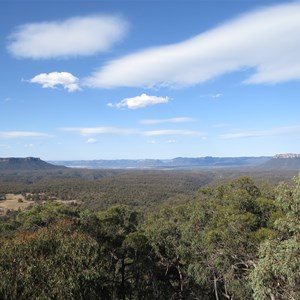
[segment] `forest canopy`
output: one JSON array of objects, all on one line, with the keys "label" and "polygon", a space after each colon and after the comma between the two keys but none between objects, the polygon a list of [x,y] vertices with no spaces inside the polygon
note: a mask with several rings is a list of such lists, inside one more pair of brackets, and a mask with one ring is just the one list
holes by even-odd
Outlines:
[{"label": "forest canopy", "polygon": [[300,197],[300,176],[296,176],[292,185],[281,184],[276,188],[257,186],[251,177],[243,177],[213,186],[204,186],[195,193],[192,200],[182,204],[159,205],[154,209],[148,210],[143,207],[124,205],[115,205],[101,211],[91,211],[79,206],[72,206],[53,201],[35,205],[29,210],[14,212],[0,218],[0,299],[7,299],[257,299],[299,299],[300,249],[300,221],[299,217]]}]

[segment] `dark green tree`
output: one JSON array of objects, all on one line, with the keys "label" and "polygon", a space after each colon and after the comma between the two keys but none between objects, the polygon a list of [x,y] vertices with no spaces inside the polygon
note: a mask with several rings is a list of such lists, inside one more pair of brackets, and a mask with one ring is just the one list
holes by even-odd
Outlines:
[{"label": "dark green tree", "polygon": [[290,188],[285,183],[278,187],[278,194],[276,198],[276,204],[281,211],[281,217],[274,222],[274,227],[277,232],[277,236],[268,240],[261,244],[259,251],[259,258],[258,262],[250,275],[250,281],[254,294],[254,299],[284,299],[295,300],[300,298],[300,174],[294,180],[294,187]]},{"label": "dark green tree", "polygon": [[97,299],[101,298],[109,299],[111,292],[108,285],[105,271],[102,267],[102,258],[99,254],[99,247],[97,242],[89,236],[75,229],[72,221],[63,219],[54,223],[47,227],[41,228],[34,232],[24,232],[17,234],[14,238],[2,240],[0,246],[0,299],[9,299],[13,300],[20,299]]}]

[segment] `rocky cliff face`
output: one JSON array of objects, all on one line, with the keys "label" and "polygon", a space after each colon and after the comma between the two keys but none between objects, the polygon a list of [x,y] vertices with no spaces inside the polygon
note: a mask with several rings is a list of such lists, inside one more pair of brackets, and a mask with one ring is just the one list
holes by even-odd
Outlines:
[{"label": "rocky cliff face", "polygon": [[30,161],[29,162],[31,161],[34,162],[41,161],[41,159],[39,158],[32,157],[20,158],[10,157],[8,158],[0,158],[0,163],[4,163],[17,162],[23,162],[28,161],[26,162]]},{"label": "rocky cliff face", "polygon": [[300,154],[297,154],[288,153],[284,154],[278,154],[274,156],[275,159],[282,158],[300,158]]},{"label": "rocky cliff face", "polygon": [[298,154],[292,154],[288,153],[286,154],[280,154],[276,155],[270,160],[264,164],[260,166],[261,169],[270,170],[295,170],[300,171],[300,155]]}]

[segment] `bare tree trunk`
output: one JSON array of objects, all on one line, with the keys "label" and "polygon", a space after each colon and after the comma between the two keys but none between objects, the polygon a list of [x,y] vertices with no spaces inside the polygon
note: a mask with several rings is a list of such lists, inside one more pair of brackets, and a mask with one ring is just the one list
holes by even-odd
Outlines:
[{"label": "bare tree trunk", "polygon": [[121,271],[122,282],[121,283],[122,295],[122,299],[125,300],[126,300],[125,284],[125,256],[124,254],[122,255],[121,264],[122,264]]},{"label": "bare tree trunk", "polygon": [[184,299],[183,296],[184,286],[183,281],[183,277],[180,267],[179,258],[178,256],[176,257],[177,263],[177,268],[180,280],[180,299]]},{"label": "bare tree trunk", "polygon": [[217,279],[214,273],[214,288],[216,300],[219,300],[217,289]]},{"label": "bare tree trunk", "polygon": [[276,300],[275,296],[271,293],[270,295],[271,299],[272,300]]}]

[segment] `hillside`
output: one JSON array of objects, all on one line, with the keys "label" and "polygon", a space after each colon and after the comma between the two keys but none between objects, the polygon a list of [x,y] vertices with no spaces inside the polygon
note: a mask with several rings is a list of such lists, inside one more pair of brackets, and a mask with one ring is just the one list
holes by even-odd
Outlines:
[{"label": "hillside", "polygon": [[0,171],[26,171],[47,170],[54,170],[58,169],[67,168],[64,166],[60,166],[51,164],[44,161],[39,158],[32,157],[20,158],[10,157],[8,158],[0,158]]},{"label": "hillside", "polygon": [[296,156],[288,156],[279,155],[275,156],[271,159],[265,163],[260,166],[260,169],[269,170],[299,170],[300,172],[300,157]]}]

